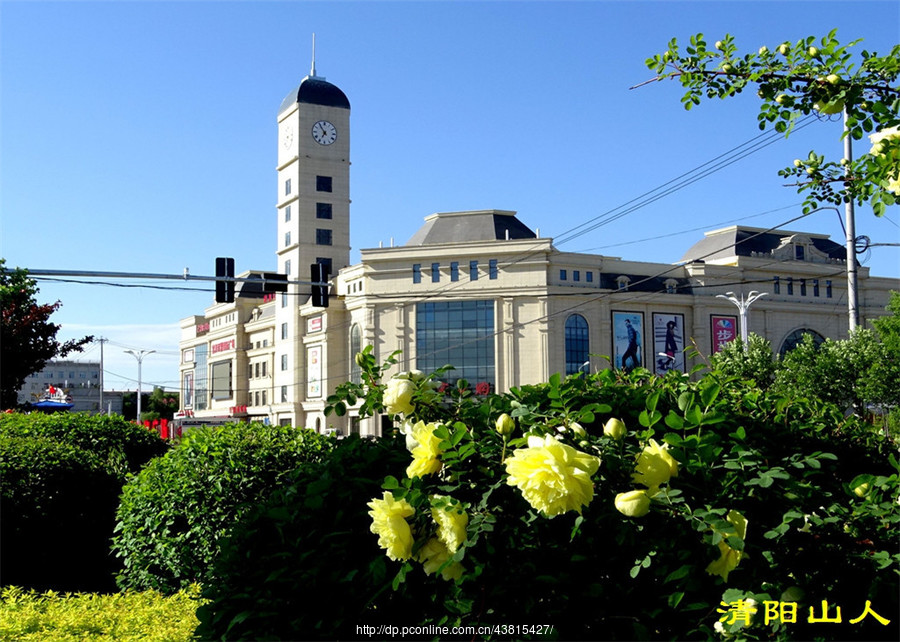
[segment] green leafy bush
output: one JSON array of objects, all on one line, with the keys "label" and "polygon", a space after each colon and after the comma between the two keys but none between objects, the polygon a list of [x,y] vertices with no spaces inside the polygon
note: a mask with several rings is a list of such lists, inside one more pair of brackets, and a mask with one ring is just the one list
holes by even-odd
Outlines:
[{"label": "green leafy bush", "polygon": [[135,473],[150,460],[165,453],[168,449],[167,444],[156,434],[118,415],[93,416],[82,413],[54,413],[50,414],[34,413],[29,414],[12,413],[0,415],[0,433],[42,436],[73,445],[93,453],[124,478],[126,473]]},{"label": "green leafy bush", "polygon": [[[745,639],[898,639],[900,611],[897,606],[900,469],[891,444],[865,423],[824,402],[782,396],[714,370],[696,382],[674,372],[660,379],[639,368],[629,375],[611,371],[524,387],[503,395],[473,395],[464,381],[441,393],[432,378],[412,372],[381,383],[382,368],[364,357],[360,359],[365,385],[343,384],[328,402],[336,409],[364,399],[363,408],[394,413],[410,443],[406,472],[387,472],[381,487],[329,531],[306,539],[303,534],[312,517],[300,508],[318,495],[305,495],[302,481],[293,500],[267,506],[267,516],[247,525],[260,538],[252,545],[230,544],[210,605],[201,612],[201,632],[213,638],[366,638],[362,625],[491,627],[485,638],[518,639],[551,635],[560,639],[706,639],[729,634]],[[347,596],[344,611],[333,611],[303,608],[313,580],[316,594]],[[349,552],[345,560],[333,556],[307,576],[300,555],[342,548]],[[840,625],[809,621],[810,608],[820,616],[824,599],[845,613]],[[851,624],[867,607],[891,622],[886,627],[873,616]],[[796,623],[783,616],[788,607],[797,609]],[[622,435],[609,419],[621,419],[627,431]],[[359,476],[362,489],[371,486],[370,473]],[[338,507],[325,499],[324,515]],[[365,557],[383,549],[381,561]]]},{"label": "green leafy bush", "polygon": [[253,503],[263,501],[269,493],[283,483],[289,473],[301,463],[320,460],[333,446],[334,440],[306,429],[241,423],[216,428],[196,428],[185,434],[180,444],[163,456],[152,461],[124,487],[117,517],[113,547],[125,566],[116,581],[122,589],[155,589],[169,594],[196,582],[204,584],[212,580],[211,565],[219,547],[219,541],[243,516]]},{"label": "green leafy bush", "polygon": [[201,639],[304,639],[333,638],[335,631],[353,630],[358,618],[388,579],[388,562],[372,543],[368,516],[361,508],[379,489],[385,472],[402,471],[409,456],[399,440],[369,441],[352,436],[342,440],[324,461],[302,465],[266,502],[240,523],[222,546],[222,553],[216,565],[216,579],[203,593],[216,603],[197,610],[201,623],[197,633]]},{"label": "green leafy bush", "polygon": [[191,640],[196,623],[195,609],[199,603],[199,586],[194,586],[166,598],[156,591],[115,593],[110,595],[39,593],[15,587],[4,587],[0,593],[0,639],[24,642],[44,642],[51,639],[56,642],[109,641],[174,642]]},{"label": "green leafy bush", "polygon": [[113,590],[117,564],[109,549],[115,520],[115,512],[123,481],[104,461],[93,452],[43,436],[19,435],[2,432],[0,436],[0,535],[2,542],[0,549],[0,582],[40,589],[99,591]]}]

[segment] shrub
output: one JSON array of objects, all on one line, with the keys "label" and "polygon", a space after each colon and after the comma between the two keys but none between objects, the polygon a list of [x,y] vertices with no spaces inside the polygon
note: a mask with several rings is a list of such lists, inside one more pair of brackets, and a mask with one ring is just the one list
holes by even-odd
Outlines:
[{"label": "shrub", "polygon": [[324,461],[302,465],[269,500],[244,519],[222,545],[222,553],[216,564],[216,581],[205,589],[204,595],[216,603],[197,610],[201,625],[196,634],[202,639],[309,639],[332,638],[335,631],[351,630],[368,603],[385,584],[388,570],[387,559],[373,546],[368,517],[360,508],[379,490],[384,473],[402,471],[409,456],[400,440],[368,441],[352,435],[340,442]]},{"label": "shrub", "polygon": [[[461,384],[438,395],[432,379],[410,373],[415,390],[405,384],[400,429],[414,439],[404,473],[387,472],[380,490],[347,512],[328,532],[303,538],[318,498],[328,508],[337,505],[300,483],[294,500],[270,505],[249,539],[229,546],[210,605],[200,613],[201,632],[217,638],[366,638],[356,625],[428,626],[489,626],[498,639],[539,637],[549,632],[561,639],[709,639],[721,634],[747,639],[898,639],[900,612],[897,607],[900,467],[892,451],[897,448],[859,420],[817,400],[788,398],[713,370],[697,382],[675,372],[659,379],[639,368],[628,375],[610,371],[511,390],[510,394],[475,396]],[[336,410],[364,398],[363,408],[384,410],[380,368],[361,358],[366,386],[343,384],[328,402]],[[842,624],[819,624],[807,618],[811,607],[821,617],[823,600],[844,610]],[[307,604],[312,583],[316,595],[345,595],[344,611]],[[302,558],[344,547],[347,564],[330,556],[326,567]],[[498,433],[494,423],[505,413],[518,423],[511,437]],[[851,624],[868,606],[891,623],[886,627],[873,617]],[[627,434],[602,429],[609,418],[623,419]],[[796,607],[797,622],[780,615]],[[306,563],[315,565],[316,573],[304,576]]]},{"label": "shrub", "polygon": [[203,584],[212,580],[211,563],[219,548],[219,541],[249,509],[248,503],[261,502],[275,488],[282,484],[289,472],[304,462],[317,461],[333,446],[334,440],[304,429],[241,423],[216,428],[196,428],[187,433],[180,444],[163,456],[152,461],[124,487],[118,513],[113,548],[125,567],[116,579],[122,589],[155,589],[169,594],[196,582]]},{"label": "shrub", "polygon": [[42,436],[8,434],[0,432],[0,538],[0,570],[3,584],[15,584],[38,589],[105,591],[116,588],[113,580],[117,566],[109,547],[115,520],[115,512],[123,481],[96,453]]},{"label": "shrub", "polygon": [[125,473],[135,473],[150,460],[165,453],[168,449],[167,444],[154,433],[118,415],[93,416],[82,413],[54,413],[50,414],[29,413],[0,414],[0,433],[42,436],[73,445],[91,452],[110,465],[111,469],[121,475],[124,483]]},{"label": "shrub", "polygon": [[122,642],[167,642],[190,641],[197,623],[195,610],[198,603],[199,587],[195,586],[166,598],[155,591],[118,593],[110,595],[37,593],[33,591],[26,592],[17,587],[5,587],[0,592],[0,639],[24,642],[43,642],[50,639],[59,642],[80,642],[86,640],[114,640]]}]

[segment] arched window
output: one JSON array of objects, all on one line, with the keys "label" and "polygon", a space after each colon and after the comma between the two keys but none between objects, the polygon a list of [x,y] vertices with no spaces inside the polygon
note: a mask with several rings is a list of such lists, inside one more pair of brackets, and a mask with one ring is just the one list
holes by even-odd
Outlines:
[{"label": "arched window", "polygon": [[359,366],[356,362],[356,356],[361,350],[361,338],[359,324],[353,324],[350,329],[350,379],[352,383],[360,383],[361,377],[361,370]]},{"label": "arched window", "polygon": [[581,371],[584,364],[589,360],[589,341],[588,324],[584,317],[579,314],[572,314],[567,319],[565,325],[565,341],[566,375],[574,374]]},{"label": "arched window", "polygon": [[814,342],[817,347],[823,343],[825,339],[822,335],[815,331],[807,328],[801,328],[791,332],[782,342],[779,352],[782,357],[788,352],[793,349],[803,340],[803,336],[807,334],[811,335]]}]

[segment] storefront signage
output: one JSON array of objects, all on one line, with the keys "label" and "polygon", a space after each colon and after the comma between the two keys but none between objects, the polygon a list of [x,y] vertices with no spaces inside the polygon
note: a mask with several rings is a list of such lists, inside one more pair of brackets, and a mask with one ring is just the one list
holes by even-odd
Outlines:
[{"label": "storefront signage", "polygon": [[712,349],[713,353],[717,353],[729,342],[733,340],[737,337],[737,317],[729,315],[711,315]]},{"label": "storefront signage", "polygon": [[210,322],[204,322],[206,323],[196,324],[195,329],[196,335],[200,336],[208,332],[210,328]]},{"label": "storefront signage", "polygon": [[312,333],[321,331],[323,322],[321,315],[316,317],[312,317],[307,320],[307,333]]},{"label": "storefront signage", "polygon": [[236,343],[234,339],[230,339],[211,344],[211,350],[212,354],[214,354],[231,350],[235,348]]}]

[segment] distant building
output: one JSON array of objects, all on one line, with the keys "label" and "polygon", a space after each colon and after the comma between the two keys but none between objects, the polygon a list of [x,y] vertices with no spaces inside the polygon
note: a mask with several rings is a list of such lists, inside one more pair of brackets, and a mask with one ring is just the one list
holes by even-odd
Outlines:
[{"label": "distant building", "polygon": [[[57,360],[47,362],[42,370],[27,377],[23,385],[18,392],[18,404],[23,404],[38,401],[51,386],[65,391],[71,398],[74,406],[70,412],[88,412],[95,415],[101,412],[100,403],[100,388],[101,382],[99,362],[85,362],[70,360]],[[114,414],[122,414],[122,393],[105,391],[103,395],[103,412],[110,411]]]},{"label": "distant building", "polygon": [[[311,307],[308,285],[291,284],[286,294],[266,294],[256,281],[240,283],[234,303],[218,304],[181,322],[182,415],[213,422],[244,418],[346,433],[381,434],[383,417],[360,420],[352,408],[345,417],[323,416],[327,398],[341,382],[360,379],[354,355],[369,344],[379,361],[400,350],[399,370],[430,370],[452,363],[446,380],[466,379],[475,392],[505,391],[515,386],[544,381],[553,373],[569,374],[606,367],[689,370],[694,363],[684,354],[692,345],[708,355],[738,335],[738,309],[716,294],[766,292],[751,308],[749,330],[768,338],[775,350],[789,350],[805,332],[820,338],[846,338],[848,325],[845,249],[824,235],[736,226],[708,232],[674,265],[557,251],[551,238],[542,238],[511,211],[487,210],[431,214],[404,246],[362,249],[360,263],[349,266],[349,101],[340,89],[311,74],[287,96],[278,112],[277,268],[292,281],[307,281],[310,263],[324,263],[333,277],[329,308]],[[891,289],[900,290],[900,279],[870,276],[868,268],[859,267],[859,299],[861,324],[884,313]],[[253,270],[241,276],[257,279],[262,273]]]}]

